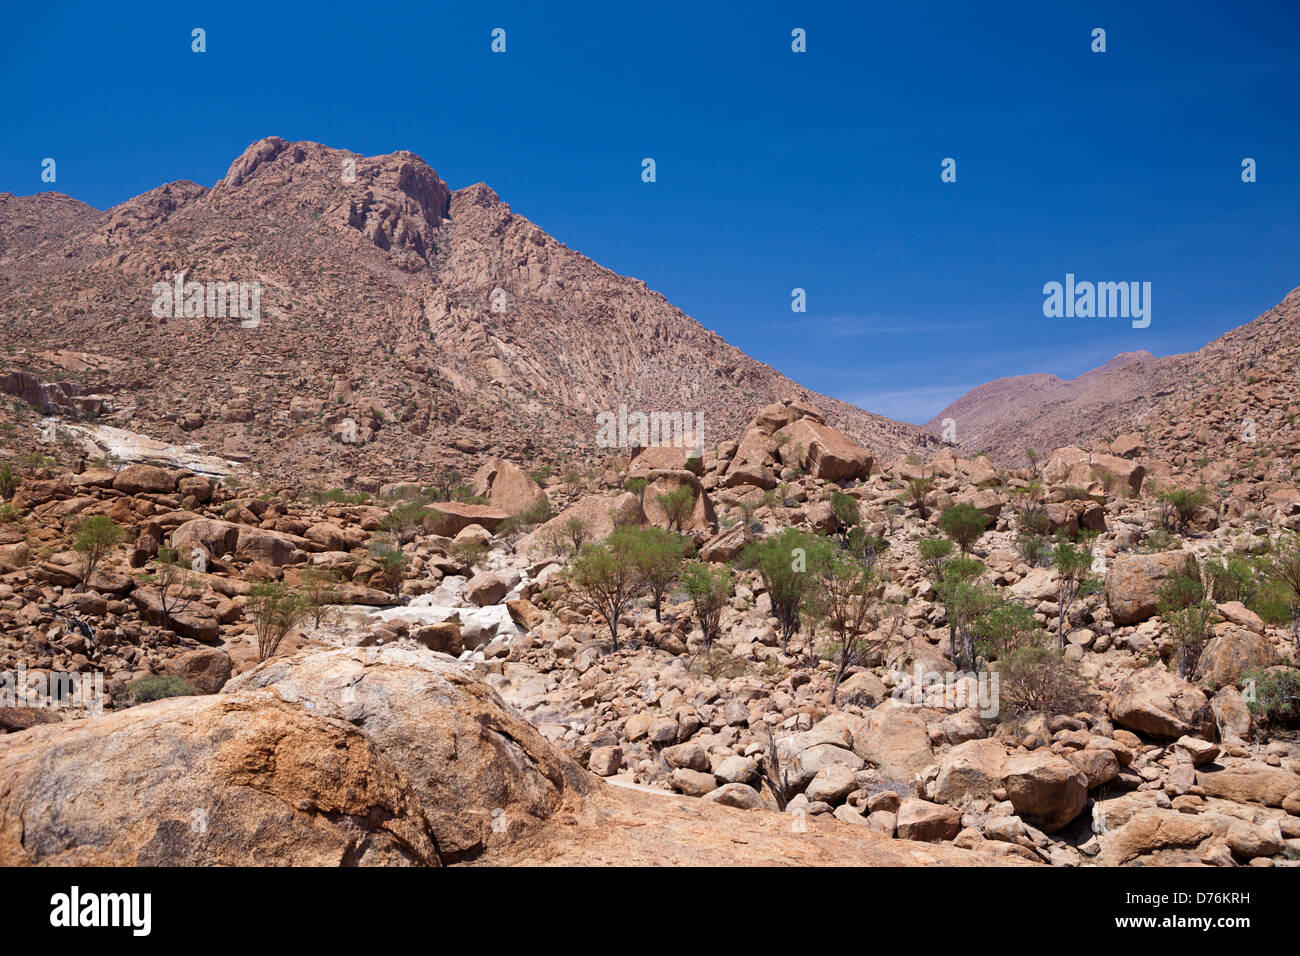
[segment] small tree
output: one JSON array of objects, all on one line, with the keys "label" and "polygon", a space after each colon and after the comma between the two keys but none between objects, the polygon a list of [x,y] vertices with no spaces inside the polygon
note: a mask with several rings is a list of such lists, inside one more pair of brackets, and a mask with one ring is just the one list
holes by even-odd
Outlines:
[{"label": "small tree", "polygon": [[339,602],[338,573],[332,569],[320,567],[310,567],[303,570],[301,576],[301,592],[308,606],[315,628],[319,629],[324,618],[326,606]]},{"label": "small tree", "polygon": [[13,497],[20,481],[13,471],[11,464],[5,461],[0,467],[0,497],[7,501]]},{"label": "small tree", "polygon": [[950,654],[954,667],[960,670],[973,670],[975,662],[975,637],[971,627],[974,621],[988,610],[992,602],[992,595],[978,580],[985,567],[976,559],[959,557],[946,562],[942,579],[936,587],[944,604],[950,632]]},{"label": "small tree", "polygon": [[845,541],[845,550],[856,558],[867,571],[873,571],[884,553],[890,546],[888,540],[882,536],[870,534],[860,526],[850,529]]},{"label": "small tree", "polygon": [[585,519],[576,515],[572,515],[561,523],[559,531],[561,541],[569,547],[574,554],[578,553],[590,534],[590,525]]},{"label": "small tree", "polygon": [[644,586],[636,564],[631,555],[628,542],[621,529],[612,534],[607,542],[600,544],[584,544],[574,559],[565,580],[566,587],[575,602],[596,612],[605,622],[610,632],[612,649],[617,652],[619,620]]},{"label": "small tree", "polygon": [[624,491],[636,494],[639,499],[643,500],[647,482],[646,477],[635,477],[625,480],[623,487]]},{"label": "small tree", "polygon": [[853,530],[857,528],[861,520],[861,513],[859,501],[852,496],[838,490],[832,492],[830,500],[832,510],[838,524],[841,543],[847,544],[849,536]]},{"label": "small tree", "polygon": [[1157,492],[1156,497],[1161,509],[1160,518],[1160,526],[1168,530],[1186,533],[1193,516],[1209,501],[1208,493],[1203,489],[1192,490],[1175,488],[1167,488]]},{"label": "small tree", "polygon": [[1277,541],[1271,552],[1260,560],[1259,569],[1272,586],[1272,594],[1283,599],[1289,603],[1291,622],[1292,638],[1297,637],[1298,610],[1300,610],[1300,535],[1289,534]]},{"label": "small tree", "polygon": [[918,546],[918,553],[922,563],[931,582],[937,586],[942,579],[944,567],[953,552],[953,543],[945,538],[933,537],[922,540]]},{"label": "small tree", "polygon": [[1197,671],[1202,650],[1211,633],[1214,610],[1212,579],[1193,556],[1189,556],[1181,568],[1163,581],[1158,591],[1158,610],[1168,627],[1175,650],[1175,661],[1179,677],[1190,680]]},{"label": "small tree", "polygon": [[1086,685],[1073,664],[1065,659],[1062,653],[1041,643],[1033,643],[1010,652],[998,665],[998,698],[1003,717],[1008,719],[1033,714],[1052,716],[1076,713],[1083,705]]},{"label": "small tree", "polygon": [[680,573],[687,542],[681,536],[657,527],[649,527],[628,529],[627,535],[631,555],[645,588],[652,598],[657,622],[661,621],[661,607],[663,598]]},{"label": "small tree", "polygon": [[1042,629],[1031,610],[1026,604],[1011,600],[997,599],[972,623],[972,630],[976,638],[976,650],[986,659],[999,660],[1022,647],[1042,642]]},{"label": "small tree", "polygon": [[788,529],[751,544],[744,551],[742,559],[746,567],[757,569],[768,592],[773,616],[777,618],[781,633],[782,651],[787,651],[790,637],[800,629],[801,615],[815,586],[815,579],[808,569],[816,566],[830,548],[830,542],[796,529]]},{"label": "small tree", "polygon": [[832,683],[831,704],[835,703],[839,686],[849,669],[863,663],[874,649],[862,636],[870,629],[872,609],[878,596],[879,577],[874,568],[868,569],[853,555],[843,550],[821,552],[814,566],[818,585],[813,603],[817,616],[824,621],[834,635],[832,642],[832,656],[836,663],[836,673]]},{"label": "small tree", "polygon": [[74,550],[81,555],[82,575],[80,589],[84,590],[90,578],[109,551],[123,540],[124,530],[105,515],[96,515],[88,518],[81,522],[74,534],[72,545]]},{"label": "small tree", "polygon": [[689,487],[683,486],[655,496],[656,503],[664,510],[669,530],[682,530],[690,519],[695,505],[695,496],[693,490]]},{"label": "small tree", "polygon": [[928,518],[927,500],[934,483],[933,478],[912,478],[908,483],[903,493],[903,498],[916,506],[920,516],[924,520]]},{"label": "small tree", "polygon": [[957,544],[963,554],[968,553],[971,547],[983,534],[990,520],[985,514],[969,503],[961,503],[950,507],[943,512],[939,520],[940,529]]},{"label": "small tree", "polygon": [[733,593],[734,577],[731,571],[724,567],[715,568],[706,562],[693,559],[684,565],[681,572],[682,583],[693,604],[694,611],[703,636],[703,648],[706,658],[720,632],[721,615]]},{"label": "small tree", "polygon": [[194,599],[189,580],[190,563],[170,547],[161,546],[156,556],[154,573],[142,576],[142,580],[145,584],[154,586],[159,595],[160,609],[165,627],[170,627],[173,616],[188,608]]},{"label": "small tree", "polygon": [[409,563],[409,556],[404,552],[396,539],[388,535],[376,535],[371,541],[368,547],[370,557],[377,565],[386,590],[396,590]]},{"label": "small tree", "polygon": [[265,661],[276,653],[285,636],[302,622],[309,612],[308,604],[301,595],[282,582],[272,582],[255,584],[248,595],[247,608],[253,618],[258,647],[259,661]]},{"label": "small tree", "polygon": [[1058,575],[1058,623],[1056,645],[1058,650],[1064,650],[1066,639],[1070,630],[1070,611],[1090,571],[1092,559],[1089,550],[1082,548],[1078,548],[1066,542],[1060,542],[1053,553]]}]

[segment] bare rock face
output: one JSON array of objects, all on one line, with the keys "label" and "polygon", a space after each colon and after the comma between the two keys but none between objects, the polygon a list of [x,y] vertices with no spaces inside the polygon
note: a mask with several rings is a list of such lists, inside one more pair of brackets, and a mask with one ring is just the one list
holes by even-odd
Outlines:
[{"label": "bare rock face", "polygon": [[1201,690],[1160,668],[1147,668],[1133,674],[1120,684],[1112,695],[1110,705],[1111,715],[1117,726],[1156,737],[1174,739],[1186,734],[1212,740],[1215,729],[1215,721],[1207,698]]},{"label": "bare rock face", "polygon": [[1187,560],[1187,554],[1174,551],[1151,554],[1122,554],[1116,558],[1107,575],[1105,587],[1105,597],[1115,622],[1121,625],[1140,623],[1156,613],[1159,601],[1158,590],[1163,581],[1183,567]]},{"label": "bare rock face", "polygon": [[45,725],[0,738],[0,865],[80,865],[215,866],[282,865],[438,865],[438,851],[426,832],[422,810],[392,762],[361,731],[342,721],[311,713],[264,693],[171,698],[98,718]]},{"label": "bare rock face", "polygon": [[567,757],[555,751],[532,725],[512,714],[493,691],[450,658],[427,651],[390,646],[310,653],[289,659],[275,659],[229,682],[223,695],[265,689],[287,701],[310,707],[312,713],[343,719],[366,735],[396,766],[413,791],[445,863],[481,853],[492,844],[514,840],[592,787],[590,779]]}]

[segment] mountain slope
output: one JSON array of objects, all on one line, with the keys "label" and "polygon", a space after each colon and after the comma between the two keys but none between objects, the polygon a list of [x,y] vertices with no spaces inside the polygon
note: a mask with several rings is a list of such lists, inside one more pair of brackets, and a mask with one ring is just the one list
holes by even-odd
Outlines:
[{"label": "mountain slope", "polygon": [[[1248,382],[1269,376],[1283,382],[1300,352],[1300,292],[1297,288],[1271,311],[1216,339],[1196,352],[1158,358],[1145,351],[1124,353],[1070,381],[1042,373],[998,379],[978,386],[949,405],[924,426],[941,435],[946,418],[955,422],[957,445],[969,451],[987,450],[994,460],[1007,465],[1022,464],[1026,448],[1044,452],[1066,445],[1088,445],[1134,431],[1142,431],[1151,450],[1172,457],[1189,450],[1173,436],[1195,434],[1196,409],[1210,400],[1238,423],[1260,405]],[[1201,443],[1216,448],[1213,436],[1201,433]]]},{"label": "mountain slope", "polygon": [[[164,185],[103,213],[56,194],[0,198],[9,225],[0,234],[0,331],[6,344],[26,348],[11,354],[9,366],[47,374],[62,355],[88,353],[83,387],[115,396],[117,422],[163,440],[192,442],[216,453],[253,461],[276,473],[372,471],[413,475],[434,463],[473,464],[484,454],[596,461],[608,452],[596,446],[595,414],[626,404],[631,410],[701,412],[708,443],[733,435],[759,406],[790,396],[820,404],[832,422],[884,458],[935,443],[922,430],[811,392],[729,345],[637,280],[617,275],[564,246],[506,205],[483,183],[452,192],[423,160],[407,151],[369,158],[307,142],[291,144],[273,137],[251,145],[210,190],[185,181]],[[261,321],[254,329],[232,319],[151,315],[155,282],[172,282],[183,271],[185,281],[260,283]],[[359,425],[359,444],[337,441],[346,418]]]}]

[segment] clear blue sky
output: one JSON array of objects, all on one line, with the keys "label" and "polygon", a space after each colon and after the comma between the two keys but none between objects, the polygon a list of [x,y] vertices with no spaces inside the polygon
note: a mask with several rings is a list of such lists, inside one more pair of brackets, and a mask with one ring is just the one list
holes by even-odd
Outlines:
[{"label": "clear blue sky", "polygon": [[[959,2],[944,3],[744,4],[383,3],[245,4],[10,4],[0,44],[5,103],[0,139],[0,190],[24,195],[52,188],[104,208],[177,178],[212,185],[250,142],[271,134],[375,154],[406,148],[423,156],[453,188],[485,180],[519,213],[608,268],[643,279],[709,328],[808,386],[891,416],[923,421],[972,385],[1000,376],[1041,370],[1072,377],[1125,350],[1188,351],[1270,307],[1300,282],[1300,2]],[[1152,282],[1152,326],[1134,330],[1126,319],[1044,319],[1042,285],[1070,272],[1082,279]],[[40,183],[42,158],[57,159],[57,184]],[[957,183],[940,183],[940,160],[957,159]],[[790,312],[792,288],[807,289],[808,313]],[[191,28],[207,30],[207,53],[191,53]],[[492,28],[507,30],[507,53],[490,52]],[[1092,28],[1107,30],[1107,53],[1090,52]],[[1242,158],[1257,160],[1258,182],[1241,183]],[[807,30],[807,53],[790,51],[792,28]],[[656,159],[658,182],[641,182],[642,158]]]}]

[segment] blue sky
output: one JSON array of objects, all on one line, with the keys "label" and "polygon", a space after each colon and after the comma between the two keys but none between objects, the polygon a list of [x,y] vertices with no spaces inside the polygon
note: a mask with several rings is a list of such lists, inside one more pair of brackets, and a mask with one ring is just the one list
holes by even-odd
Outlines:
[{"label": "blue sky", "polygon": [[[640,278],[727,340],[810,387],[891,416],[922,422],[970,387],[999,376],[1041,371],[1072,377],[1125,350],[1188,351],[1271,307],[1300,281],[1300,3],[967,2],[899,4],[656,3],[639,5],[506,3],[186,4],[19,4],[6,11],[0,66],[7,94],[0,134],[0,191],[27,194],[55,188],[103,209],[169,180],[190,179],[210,186],[250,142],[271,134],[375,154],[406,148],[423,156],[453,188],[485,180],[519,213],[606,267]],[[1070,272],[1082,280],[1152,282],[1152,325],[1139,330],[1124,319],[1044,318],[1042,285]],[[43,157],[58,161],[54,186],[39,181]],[[207,30],[207,53],[191,53],[191,28]],[[791,313],[792,288],[807,290],[808,312]],[[957,159],[957,182],[939,181],[944,157]],[[791,52],[791,29],[806,29],[807,53]],[[1256,159],[1258,182],[1241,182],[1242,158]],[[642,158],[656,159],[657,183],[641,182]],[[506,29],[506,53],[489,50],[494,27]],[[1106,53],[1091,52],[1091,31],[1106,29]]]}]

